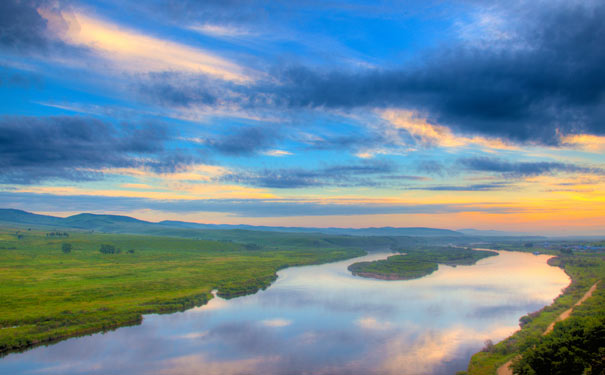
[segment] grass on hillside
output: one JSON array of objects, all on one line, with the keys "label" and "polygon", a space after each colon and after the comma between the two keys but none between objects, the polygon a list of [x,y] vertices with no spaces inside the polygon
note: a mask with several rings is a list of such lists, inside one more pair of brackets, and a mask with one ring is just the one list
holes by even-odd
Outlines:
[{"label": "grass on hillside", "polygon": [[[289,266],[315,264],[345,259],[363,255],[364,251],[359,247],[346,247],[335,245],[313,236],[297,236],[299,240],[289,244],[286,236],[279,236],[282,246],[268,246],[259,239],[258,243],[243,243],[150,236],[115,234],[97,234],[67,230],[68,237],[60,235],[47,236],[47,232],[23,229],[0,229],[0,353],[18,350],[72,336],[104,330],[140,322],[144,313],[174,312],[206,303],[212,296],[210,292],[217,288],[220,296],[228,298],[255,292],[270,285],[276,279],[276,271]],[[121,252],[116,254],[102,254],[99,250],[102,244],[109,244]],[[71,252],[63,253],[63,243],[71,243]]]}]

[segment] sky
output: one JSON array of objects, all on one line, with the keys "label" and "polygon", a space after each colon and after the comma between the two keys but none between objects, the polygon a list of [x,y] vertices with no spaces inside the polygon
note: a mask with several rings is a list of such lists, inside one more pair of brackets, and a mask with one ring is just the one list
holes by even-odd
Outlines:
[{"label": "sky", "polygon": [[551,235],[605,235],[605,4],[601,1],[429,1],[360,1],[118,0],[4,0],[0,2],[0,206],[60,216],[86,212],[128,215],[151,221],[178,220],[208,223],[329,227],[412,226],[489,229]]}]

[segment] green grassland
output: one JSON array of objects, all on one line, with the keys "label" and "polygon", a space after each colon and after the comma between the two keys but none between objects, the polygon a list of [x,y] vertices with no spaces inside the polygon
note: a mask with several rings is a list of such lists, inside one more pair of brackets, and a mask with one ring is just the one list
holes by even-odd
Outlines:
[{"label": "green grassland", "polygon": [[[144,235],[102,234],[67,229],[68,236],[57,235],[47,236],[48,231],[0,227],[0,353],[5,353],[73,336],[110,329],[120,326],[139,323],[145,313],[173,312],[204,304],[212,297],[211,291],[217,289],[220,296],[228,298],[255,292],[270,285],[276,278],[276,270],[291,266],[324,263],[364,255],[364,247],[373,243],[365,237],[330,236],[298,234],[294,235],[244,231],[230,234],[225,230],[215,235],[221,241]],[[103,255],[99,250],[102,244],[113,245],[120,253]],[[71,244],[71,253],[62,252],[64,242]],[[390,240],[382,239],[377,242],[388,247]]]},{"label": "green grassland", "polygon": [[434,247],[422,248],[405,250],[406,255],[393,255],[384,260],[380,260],[368,262],[358,262],[351,265],[347,268],[355,275],[382,279],[397,280],[404,280],[422,277],[430,274],[438,269],[438,264],[454,265],[470,265],[485,257],[497,255],[497,252],[487,251],[477,251],[465,248],[451,247]]},{"label": "green grassland", "polygon": [[[497,368],[511,359],[516,359],[515,373],[526,374],[539,373],[566,374],[576,373],[601,374],[599,369],[590,364],[589,355],[591,351],[586,349],[595,343],[586,341],[597,332],[602,332],[605,321],[605,286],[602,282],[605,278],[605,253],[601,251],[586,251],[570,253],[564,247],[562,251],[554,249],[536,248],[513,244],[505,245],[500,244],[497,248],[507,248],[518,251],[538,251],[559,256],[550,260],[549,264],[560,267],[572,278],[572,283],[551,305],[525,316],[520,319],[522,329],[503,341],[476,354],[471,359],[467,373],[471,375],[489,375],[496,374]],[[549,325],[563,312],[571,307],[599,280],[601,281],[593,295],[581,305],[574,308],[569,320],[555,324],[554,331],[545,336],[543,334]],[[537,368],[533,369],[527,366],[537,366],[535,358],[543,358],[552,367],[546,372]],[[600,351],[600,362],[605,364],[605,344],[601,338]],[[585,366],[586,370],[577,372],[577,367],[573,367],[565,361],[575,362],[575,366]],[[586,358],[582,358],[581,352],[588,352]]]}]

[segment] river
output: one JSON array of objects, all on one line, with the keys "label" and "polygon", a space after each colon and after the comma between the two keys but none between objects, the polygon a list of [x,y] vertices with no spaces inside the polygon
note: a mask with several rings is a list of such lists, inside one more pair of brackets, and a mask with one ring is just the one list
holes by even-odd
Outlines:
[{"label": "river", "polygon": [[549,256],[514,252],[502,252],[497,256],[481,259],[476,265],[451,267],[440,265],[438,271],[419,279],[403,281],[383,281],[352,276],[347,269],[348,265],[361,260],[381,259],[391,254],[378,252],[356,259],[321,265],[290,268],[280,271],[278,279],[270,288],[252,295],[226,300],[216,297],[206,305],[179,313],[163,315],[146,315],[141,325],[67,340],[48,346],[8,355],[0,360],[0,374],[155,374],[159,375],[180,374],[228,375],[259,374],[265,375],[312,374],[382,375],[451,374],[466,368],[471,355],[481,349],[485,340],[499,341],[518,329],[518,318],[549,304],[571,281],[562,270],[545,264]]}]

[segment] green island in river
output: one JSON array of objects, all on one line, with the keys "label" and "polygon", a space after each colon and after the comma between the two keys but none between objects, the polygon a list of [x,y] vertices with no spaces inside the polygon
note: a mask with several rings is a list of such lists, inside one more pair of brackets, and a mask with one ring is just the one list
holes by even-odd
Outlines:
[{"label": "green island in river", "polygon": [[483,258],[498,255],[494,251],[474,250],[469,248],[449,247],[434,247],[432,248],[422,248],[409,250],[405,250],[406,254],[394,255],[387,258],[387,259],[368,262],[358,262],[351,265],[348,268],[353,274],[357,276],[388,280],[407,280],[422,277],[430,274],[438,269],[438,264],[443,264],[452,266],[461,265],[470,265]]}]

